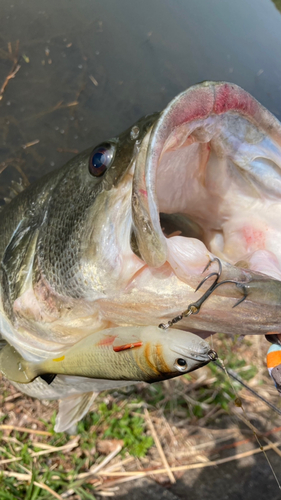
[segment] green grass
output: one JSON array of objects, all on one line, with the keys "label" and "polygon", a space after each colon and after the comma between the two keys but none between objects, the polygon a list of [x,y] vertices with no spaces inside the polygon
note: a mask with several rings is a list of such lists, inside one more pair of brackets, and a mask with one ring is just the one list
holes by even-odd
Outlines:
[{"label": "green grass", "polygon": [[[151,436],[147,435],[143,413],[143,409],[136,409],[132,412],[121,399],[120,401],[106,404],[103,400],[98,406],[97,411],[89,413],[77,426],[77,432],[80,438],[78,448],[67,454],[59,452],[41,456],[35,463],[29,451],[38,452],[43,449],[39,446],[34,446],[29,434],[13,431],[13,437],[17,443],[10,442],[8,447],[6,441],[2,442],[1,460],[10,458],[14,456],[21,457],[20,465],[17,461],[6,465],[5,470],[12,471],[16,473],[25,473],[24,468],[32,472],[31,482],[15,482],[15,478],[10,478],[0,474],[0,500],[18,499],[23,500],[50,499],[50,493],[37,486],[33,482],[44,483],[59,494],[72,488],[80,499],[94,499],[94,486],[83,481],[82,485],[76,479],[79,473],[87,472],[90,464],[103,460],[104,456],[96,450],[97,441],[112,439],[122,440],[124,444],[121,457],[128,453],[136,457],[144,457],[153,445],[153,440]],[[41,419],[46,431],[52,433],[51,437],[39,440],[51,446],[61,447],[72,440],[67,433],[54,433],[53,429],[57,412],[53,412],[49,422]],[[132,406],[139,404],[139,400],[129,398]],[[3,437],[3,431],[0,435],[0,443]],[[5,424],[5,415],[2,420]],[[54,471],[50,470],[55,465]]]},{"label": "green grass", "polygon": [[144,432],[144,419],[138,410],[139,415],[134,415],[132,416],[128,408],[125,408],[122,417],[119,416],[120,412],[118,405],[114,404],[111,410],[109,410],[106,404],[102,403],[99,407],[99,413],[104,420],[106,428],[103,434],[104,438],[113,438],[123,440],[124,446],[130,454],[137,457],[141,457],[145,456],[150,447],[153,445],[153,439]]}]

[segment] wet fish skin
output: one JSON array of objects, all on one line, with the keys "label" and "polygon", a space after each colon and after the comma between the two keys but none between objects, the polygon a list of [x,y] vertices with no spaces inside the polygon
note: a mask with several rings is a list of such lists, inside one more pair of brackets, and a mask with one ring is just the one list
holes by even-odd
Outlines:
[{"label": "wet fish skin", "polygon": [[37,376],[45,374],[58,374],[79,376],[94,379],[127,380],[128,382],[137,381],[153,382],[175,377],[194,370],[206,364],[210,361],[208,353],[210,349],[208,343],[196,335],[176,329],[165,331],[157,327],[150,326],[146,327],[123,327],[107,329],[89,336],[82,340],[66,351],[63,356],[53,359],[49,359],[36,363],[25,360],[12,346],[6,345],[0,352],[0,371],[11,381],[25,384],[33,381]]}]

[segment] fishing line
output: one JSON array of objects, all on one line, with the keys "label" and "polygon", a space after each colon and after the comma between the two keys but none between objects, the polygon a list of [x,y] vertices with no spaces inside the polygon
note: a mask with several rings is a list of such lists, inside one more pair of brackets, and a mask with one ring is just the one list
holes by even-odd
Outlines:
[{"label": "fishing line", "polygon": [[244,382],[236,373],[231,370],[228,370],[222,366],[216,361],[213,361],[220,369],[228,374],[228,376],[232,377],[233,379],[237,381],[243,386],[250,392],[265,403],[268,406],[272,409],[278,414],[281,415],[281,410],[279,409],[273,404],[268,400],[259,394]]},{"label": "fishing line", "polygon": [[242,385],[272,408],[279,414],[281,414],[281,411],[279,410],[272,404],[253,390],[246,384],[242,381],[238,375],[234,375],[232,371],[227,370],[222,359],[218,357],[217,353],[213,350],[210,354],[210,358],[213,363],[217,366],[225,373],[228,378],[234,394],[236,396],[235,401],[235,405],[241,408],[244,414],[244,417],[248,423],[248,424],[252,431],[258,444],[260,449],[263,453],[269,466],[277,484],[281,491],[281,485],[279,481],[272,465],[257,435],[256,431],[254,427],[251,423],[243,406],[242,401],[232,383],[230,377],[231,377],[237,381]]}]

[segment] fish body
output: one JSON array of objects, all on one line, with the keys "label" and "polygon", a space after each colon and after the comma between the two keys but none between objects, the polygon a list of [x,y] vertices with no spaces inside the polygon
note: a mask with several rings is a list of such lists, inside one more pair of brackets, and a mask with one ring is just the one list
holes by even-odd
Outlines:
[{"label": "fish body", "polygon": [[36,363],[26,360],[10,345],[5,346],[0,353],[0,370],[9,380],[19,383],[29,383],[39,375],[52,374],[70,375],[101,379],[154,382],[174,377],[194,370],[208,363],[210,359],[208,353],[210,348],[207,342],[194,334],[174,329],[167,331],[151,326],[146,327],[123,327],[108,329],[91,335],[82,340],[66,351],[64,355],[58,358],[44,360]]},{"label": "fish body", "polygon": [[[209,286],[209,280],[196,292],[206,265],[218,256],[222,265],[221,280],[228,282],[217,288],[204,303],[199,313],[182,319],[178,326],[184,331],[205,336],[218,331],[231,334],[264,334],[281,331],[281,126],[278,120],[249,94],[235,85],[223,82],[206,82],[192,87],[173,99],[162,112],[144,117],[122,134],[84,151],[58,170],[50,173],[27,188],[2,208],[0,220],[0,331],[2,336],[27,362],[38,363],[62,357],[84,339],[110,328],[145,326],[156,326],[178,315],[199,298]],[[78,395],[82,381],[77,376],[71,387],[70,375],[59,375],[49,387],[49,395],[65,398],[75,390]],[[43,398],[44,385],[36,379],[28,384],[21,383],[22,390]],[[86,386],[98,390],[96,378]],[[232,308],[243,295],[247,297],[238,307]],[[215,260],[208,272],[217,272]]]}]

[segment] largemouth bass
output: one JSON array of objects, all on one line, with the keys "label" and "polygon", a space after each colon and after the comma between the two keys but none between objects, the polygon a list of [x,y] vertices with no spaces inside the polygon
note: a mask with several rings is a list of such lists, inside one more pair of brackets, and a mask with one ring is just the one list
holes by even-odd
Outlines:
[{"label": "largemouth bass", "polygon": [[[233,84],[206,82],[190,88],[171,101],[163,112],[145,117],[121,135],[81,153],[61,168],[40,179],[21,193],[2,209],[0,224],[0,330],[2,335],[26,361],[38,362],[59,357],[83,338],[106,329],[132,325],[158,325],[185,310],[188,304],[198,299],[207,287],[207,282],[195,293],[205,266],[217,256],[222,264],[222,280],[233,281],[216,289],[203,304],[199,313],[183,319],[177,327],[204,336],[218,331],[233,334],[264,334],[281,331],[281,253],[280,234],[281,196],[281,126],[278,120],[249,94]],[[86,392],[79,379],[69,383],[66,375],[59,375],[50,386],[39,380],[21,386],[22,390],[35,396],[65,397]],[[243,289],[247,289],[247,298],[234,309]],[[93,392],[105,387],[92,381]]]},{"label": "largemouth bass", "polygon": [[0,351],[0,367],[3,374],[11,381],[25,384],[31,382],[39,375],[54,374],[73,375],[101,379],[136,381],[144,381],[149,383],[176,377],[184,373],[190,372],[208,363],[211,359],[209,355],[210,347],[206,341],[191,333],[175,329],[165,332],[159,328],[152,326],[147,327],[117,327],[97,332],[83,339],[65,352],[63,356],[54,359],[50,358],[39,362],[26,361],[14,348],[8,344]]}]

